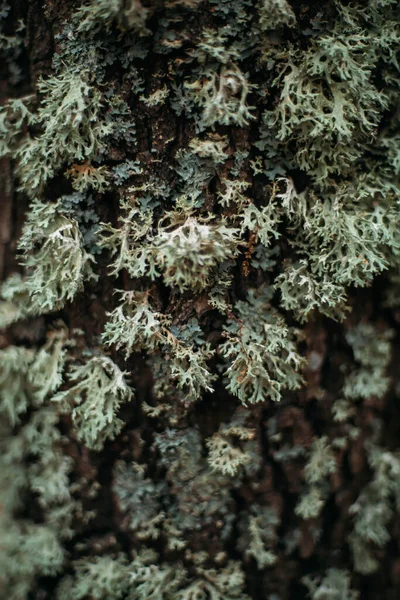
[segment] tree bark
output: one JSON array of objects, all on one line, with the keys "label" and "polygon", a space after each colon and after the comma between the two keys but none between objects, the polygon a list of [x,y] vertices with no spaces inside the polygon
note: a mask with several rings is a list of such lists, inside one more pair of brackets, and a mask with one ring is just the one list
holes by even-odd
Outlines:
[{"label": "tree bark", "polygon": [[[90,218],[118,229],[129,226],[124,206],[140,196],[140,211],[153,210],[153,237],[184,210],[204,225],[238,227],[235,204],[221,204],[226,179],[241,180],[249,203],[260,210],[276,201],[280,216],[270,237],[270,253],[262,255],[261,222],[241,231],[238,252],[213,262],[213,268],[226,261],[232,276],[223,295],[227,305],[220,311],[212,303],[211,268],[207,285],[178,289],[174,268],[156,264],[157,277],[135,277],[126,265],[113,276],[110,269],[116,258],[110,245],[101,251],[96,240],[87,242],[86,251],[95,255],[97,280],[88,281],[73,299],[48,311],[27,313],[1,331],[0,406],[6,423],[2,443],[7,449],[22,437],[40,407],[27,374],[27,408],[10,424],[6,405],[11,395],[6,362],[10,348],[24,349],[30,366],[55,333],[63,330],[66,358],[59,387],[47,395],[43,406],[57,407],[51,396],[73,389],[73,366],[103,355],[122,371],[135,399],[120,405],[121,430],[100,449],[93,449],[77,434],[74,398],[69,410],[61,409],[54,427],[61,436],[51,452],[68,458],[68,489],[74,504],[69,533],[57,538],[65,555],[53,572],[31,563],[20,531],[21,590],[10,562],[14,560],[5,542],[4,573],[0,584],[11,599],[65,599],[68,586],[73,599],[143,598],[118,583],[109,592],[98,583],[78,595],[79,561],[124,557],[130,563],[146,547],[158,552],[154,565],[186,568],[185,582],[175,593],[170,579],[158,593],[161,600],[190,600],[352,598],[350,588],[364,600],[399,598],[400,584],[398,503],[400,498],[398,381],[398,308],[386,298],[395,288],[390,275],[398,269],[393,258],[386,260],[391,271],[378,273],[363,287],[345,286],[350,310],[340,321],[315,308],[302,322],[297,311],[284,306],[275,282],[287,266],[303,257],[294,225],[279,203],[288,181],[310,209],[312,194],[321,193],[321,210],[330,202],[331,187],[321,188],[314,167],[302,168],[295,136],[283,147],[282,137],[260,150],[261,131],[272,131],[273,123],[262,124],[281,102],[284,60],[295,71],[299,55],[332,31],[346,39],[357,34],[334,28],[334,21],[351,9],[364,25],[357,42],[370,51],[370,23],[363,23],[362,8],[344,3],[339,17],[336,2],[276,2],[129,1],[109,2],[110,16],[93,21],[90,32],[79,30],[78,2],[57,0],[18,0],[5,11],[2,33],[21,42],[3,50],[1,103],[33,94],[33,112],[39,113],[44,101],[37,82],[70,74],[76,56],[83,81],[93,88],[85,99],[89,103],[99,89],[102,100],[91,127],[102,121],[112,129],[96,156],[60,161],[53,175],[32,194],[22,185],[17,151],[0,159],[0,275],[4,282],[15,272],[30,277],[18,244],[35,196],[48,205],[77,192],[67,170],[106,167],[107,188],[86,187],[83,207],[60,213],[78,223],[84,241],[92,230]],[[227,386],[227,361],[221,352],[228,335],[241,336],[247,322],[239,307],[265,288],[272,292],[267,304],[253,304],[254,328],[268,313],[267,332],[282,317],[289,337],[304,361],[301,386],[291,388],[282,380],[281,401],[245,402]],[[121,302],[116,290],[147,294],[154,313],[166,319],[163,347],[135,344],[130,353],[102,341],[111,313]],[[27,469],[19,500],[5,516],[21,527],[44,525],[59,534],[64,522],[32,483],[36,464],[48,483],[53,475],[43,467],[43,453],[27,450],[12,469]],[[207,343],[214,354],[204,362],[214,379],[197,402],[186,401],[177,379],[167,380],[178,350],[165,337],[188,340],[200,336],[204,342],[178,342],[202,352]],[[383,521],[383,540],[368,539],[368,523],[360,536],[379,567],[364,574],[350,547],[360,509],[364,517]],[[395,135],[392,98],[366,142],[362,132],[353,144],[367,149],[354,162],[354,169],[367,177],[375,140],[388,128],[387,138]],[[233,452],[250,456],[230,475],[211,468],[210,439],[228,440]],[[234,117],[207,122],[205,115],[212,93],[228,94],[229,87]],[[301,498],[319,488],[321,507],[309,519],[299,513]],[[307,470],[319,439],[329,446],[321,461],[333,460],[332,469],[313,462],[310,469],[324,474],[307,479]],[[383,392],[357,395],[355,380],[362,370],[366,388],[375,376],[383,381]],[[41,139],[47,119],[24,126],[15,138]],[[340,159],[328,185],[351,181],[353,171]],[[189,94],[200,94],[217,63],[218,86],[198,100]],[[227,574],[230,560],[245,574],[244,586],[236,586]],[[245,101],[250,108],[248,120],[237,123],[245,81],[250,85]],[[367,76],[383,94],[390,85],[379,80],[378,58]],[[220,148],[225,157],[213,163],[199,139]],[[338,568],[338,587],[322,589],[331,568]],[[388,196],[398,201],[398,180],[389,172]],[[267,16],[277,18],[277,27],[251,30]],[[212,570],[229,578],[227,585],[210,584]],[[312,77],[313,85],[327,87],[322,70]],[[258,543],[251,525],[257,519],[263,539]],[[371,192],[370,208],[387,202]],[[348,48],[354,62],[362,60],[350,42]],[[399,25],[389,2],[386,17]],[[338,418],[339,400],[346,404],[346,415]],[[338,143],[322,126],[329,147]],[[247,378],[248,365],[236,378],[236,384]],[[316,578],[315,590],[303,580],[308,575]],[[270,564],[262,563],[262,551],[271,552]],[[361,334],[360,326],[373,327],[373,333]],[[188,172],[198,160],[199,176]],[[309,121],[304,113],[294,131]],[[190,153],[190,161],[178,163],[184,152]],[[190,582],[202,591],[190,596]],[[186,360],[184,370],[194,370],[193,362]],[[211,239],[211,257],[219,239]],[[349,126],[359,128],[357,114]],[[236,437],[229,427],[243,428]]]}]

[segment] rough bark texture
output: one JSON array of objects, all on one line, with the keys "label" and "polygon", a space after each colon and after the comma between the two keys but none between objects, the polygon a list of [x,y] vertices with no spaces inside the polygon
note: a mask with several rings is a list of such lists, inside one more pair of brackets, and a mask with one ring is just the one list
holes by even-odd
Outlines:
[{"label": "rough bark texture", "polygon": [[[59,143],[59,155],[51,155],[45,136],[49,115],[14,130],[0,165],[0,271],[6,326],[0,331],[1,441],[4,458],[0,593],[13,600],[120,600],[206,600],[397,599],[400,593],[399,522],[400,496],[398,334],[398,173],[388,140],[398,140],[398,74],[396,58],[400,36],[396,3],[303,2],[282,0],[205,2],[198,0],[87,2],[88,12],[79,14],[79,2],[60,0],[15,0],[10,8],[3,0],[2,35],[21,42],[2,45],[0,97],[12,125],[17,120],[7,102],[33,94],[26,106],[37,115],[46,102],[58,102],[58,86],[72,76],[91,89],[83,95],[87,106],[100,95],[87,129],[104,123],[95,151],[77,124],[88,154],[74,158],[69,154],[70,132]],[[46,310],[33,309],[41,290],[6,295],[10,275],[20,271],[28,284],[37,267],[29,261],[49,234],[44,219],[29,245],[16,250],[27,216],[37,201],[56,207],[53,228],[76,224],[83,253],[94,255],[97,280],[84,273],[72,300],[62,295]],[[184,258],[172,266],[160,236],[190,219],[208,227],[212,265],[201,284],[202,260],[181,287],[176,278]],[[89,438],[90,418],[78,413],[105,372],[116,398],[113,366],[124,379],[112,418],[123,423],[110,433],[106,414],[95,439]],[[131,347],[121,329],[110,345],[104,333],[122,299],[115,291],[133,292],[124,309],[134,315],[138,305],[147,307],[161,324],[139,336],[130,324]],[[304,259],[316,285],[336,285],[340,293],[327,288],[315,302],[306,295],[299,278],[286,293],[278,277]],[[32,185],[18,150],[29,132],[37,145],[33,160],[49,161],[51,175]],[[147,235],[128,240],[126,261],[115,267],[124,241],[109,242],[114,233],[138,223],[147,210],[152,214]],[[348,239],[325,224],[356,215],[365,223],[376,208],[387,212],[370,229],[348,229]],[[282,361],[256,402],[244,394],[245,384],[251,389],[271,355]],[[338,85],[345,85],[343,115],[330,123],[311,113],[329,115]],[[233,357],[224,349],[231,338],[244,357],[240,372],[228,379]],[[183,383],[185,372],[194,372],[194,354],[207,372],[194,383],[199,395]],[[276,350],[266,350],[259,366],[250,362],[250,342],[266,348],[276,335]],[[85,378],[73,369],[89,364],[98,367],[84,392],[74,386]],[[242,182],[241,199],[225,203],[229,181]],[[36,415],[55,410],[51,427],[42,416],[43,429],[29,429]],[[146,273],[139,272],[137,249],[151,247]],[[38,362],[42,350],[61,375],[58,379]],[[58,111],[59,130],[82,116]],[[330,36],[346,49],[330,58]],[[330,76],[321,65],[332,60],[341,67]],[[157,551],[139,568],[136,563],[146,549]],[[218,284],[226,276],[220,267],[225,264],[229,282],[219,295]],[[38,86],[41,77],[56,83],[52,91]],[[340,207],[316,221],[339,198]],[[248,206],[259,211],[246,226]],[[292,88],[287,77],[298,69],[300,74]],[[54,249],[54,271],[61,270],[60,257]],[[150,586],[172,567],[157,590]],[[291,185],[294,191],[286,208],[283,199]],[[53,378],[58,381],[41,395],[41,388]],[[105,184],[95,183],[96,172],[104,173]],[[218,462],[210,439],[217,444],[222,457]],[[350,84],[359,80],[360,101]],[[387,21],[391,29],[374,42]],[[152,258],[157,276],[149,274]]]}]

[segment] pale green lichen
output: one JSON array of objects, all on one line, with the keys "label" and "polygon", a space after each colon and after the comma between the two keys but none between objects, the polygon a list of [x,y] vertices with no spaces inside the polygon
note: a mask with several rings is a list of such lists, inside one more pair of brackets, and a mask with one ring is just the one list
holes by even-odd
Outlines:
[{"label": "pale green lichen", "polygon": [[227,359],[228,363],[225,373],[227,380],[227,388],[241,400],[244,404],[262,402],[268,399],[277,401],[281,399],[283,389],[297,389],[301,383],[301,377],[298,371],[304,362],[296,350],[294,335],[288,328],[280,315],[271,308],[270,301],[271,297],[268,290],[264,289],[257,293],[251,292],[247,302],[241,301],[236,304],[237,317],[230,320],[226,330],[227,340],[221,345],[221,355]]},{"label": "pale green lichen", "polygon": [[45,203],[37,199],[32,202],[28,216],[19,244],[19,250],[26,273],[24,288],[29,295],[29,301],[22,309],[28,313],[37,314],[44,313],[59,309],[68,301],[72,300],[78,292],[82,290],[84,281],[96,278],[91,267],[94,258],[87,253],[83,246],[83,241],[77,222],[65,214],[60,208],[60,200],[56,203]]},{"label": "pale green lichen", "polygon": [[112,360],[105,356],[95,356],[85,364],[72,367],[68,377],[72,385],[68,390],[59,392],[52,398],[53,402],[60,404],[63,411],[71,413],[72,420],[78,436],[89,448],[100,450],[107,439],[114,439],[123,427],[123,421],[117,417],[117,412],[122,403],[129,402],[132,398],[132,391],[125,381],[124,374]]}]

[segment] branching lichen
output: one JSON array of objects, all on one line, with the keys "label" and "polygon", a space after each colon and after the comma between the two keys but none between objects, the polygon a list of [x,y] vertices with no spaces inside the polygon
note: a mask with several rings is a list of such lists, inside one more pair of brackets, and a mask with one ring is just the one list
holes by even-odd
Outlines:
[{"label": "branching lichen", "polygon": [[69,375],[69,381],[73,384],[70,388],[57,394],[52,398],[53,402],[60,403],[63,411],[70,412],[79,439],[89,447],[97,450],[101,449],[107,439],[113,439],[121,430],[124,422],[116,416],[118,409],[122,403],[132,400],[132,391],[125,381],[124,374],[112,360],[105,356],[96,356],[83,365],[77,365],[71,368]]},{"label": "branching lichen", "polygon": [[82,288],[84,280],[96,278],[91,267],[92,258],[83,247],[83,241],[77,222],[65,214],[60,209],[60,203],[45,203],[35,199],[31,206],[19,245],[23,265],[27,273],[24,287],[30,296],[29,305],[25,309],[30,313],[37,314],[49,312],[61,308],[67,301],[71,301]]},{"label": "branching lichen", "polygon": [[262,402],[268,399],[280,401],[283,389],[297,389],[301,383],[300,371],[303,361],[296,350],[293,333],[289,330],[281,316],[273,310],[270,304],[270,295],[268,290],[264,289],[257,294],[251,291],[247,302],[241,301],[237,303],[236,308],[238,317],[230,319],[226,332],[227,340],[221,345],[221,353],[229,362],[225,373],[228,389],[237,396],[244,404]]}]

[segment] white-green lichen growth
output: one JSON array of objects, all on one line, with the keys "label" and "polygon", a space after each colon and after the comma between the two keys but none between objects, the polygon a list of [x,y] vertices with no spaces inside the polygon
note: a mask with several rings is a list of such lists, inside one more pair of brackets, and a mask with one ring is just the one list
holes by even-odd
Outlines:
[{"label": "white-green lichen growth", "polygon": [[76,221],[61,211],[59,202],[55,203],[45,202],[36,199],[32,202],[18,247],[21,257],[21,263],[25,270],[25,277],[22,289],[27,292],[29,298],[22,310],[29,314],[39,314],[57,310],[63,307],[66,302],[73,300],[77,293],[83,289],[84,281],[95,278],[92,268],[93,258],[84,248],[82,236]]},{"label": "white-green lichen growth", "polygon": [[122,404],[131,401],[133,394],[132,390],[127,384],[123,373],[111,359],[105,356],[96,356],[82,365],[72,366],[67,378],[72,385],[67,390],[59,392],[52,398],[53,402],[60,403],[62,411],[71,414],[72,421],[78,438],[88,447],[100,451],[107,439],[114,439],[121,430],[124,423],[117,415],[118,410]]}]

